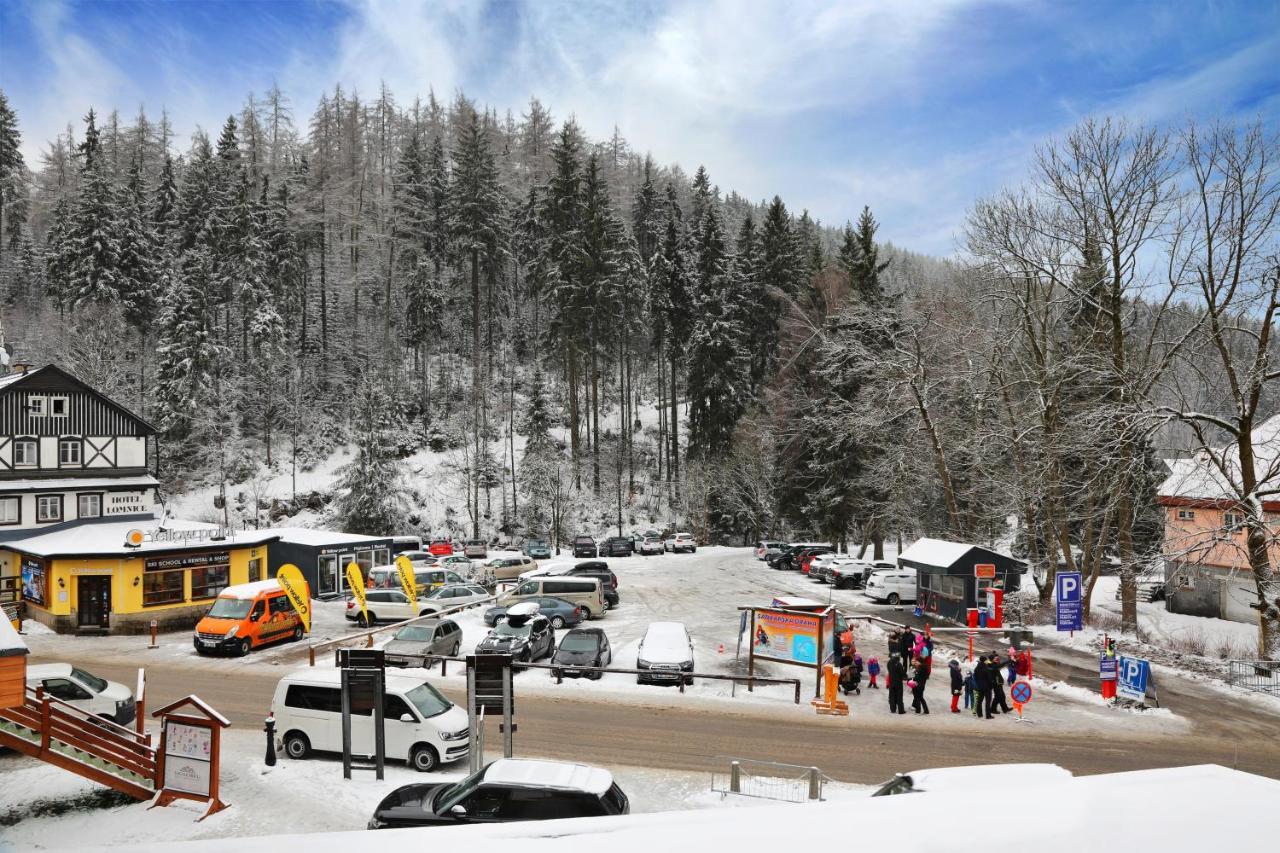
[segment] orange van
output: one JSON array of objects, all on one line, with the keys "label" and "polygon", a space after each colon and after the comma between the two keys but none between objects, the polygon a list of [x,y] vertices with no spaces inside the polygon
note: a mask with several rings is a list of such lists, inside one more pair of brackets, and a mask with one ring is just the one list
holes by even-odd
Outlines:
[{"label": "orange van", "polygon": [[278,580],[271,579],[228,587],[221,592],[208,612],[197,624],[193,640],[196,651],[201,654],[226,652],[244,656],[254,648],[282,640],[301,640],[306,632],[303,623]]}]

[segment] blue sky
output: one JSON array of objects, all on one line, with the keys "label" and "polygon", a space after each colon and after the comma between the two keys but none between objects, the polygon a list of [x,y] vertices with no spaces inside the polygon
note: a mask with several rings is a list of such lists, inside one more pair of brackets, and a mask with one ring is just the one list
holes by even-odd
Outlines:
[{"label": "blue sky", "polygon": [[253,91],[260,94],[275,81],[290,97],[302,125],[320,94],[338,82],[371,96],[384,80],[403,104],[430,87],[447,99],[457,88],[502,110],[521,111],[535,94],[561,119],[573,113],[593,136],[604,137],[616,123],[634,147],[692,171],[701,162],[720,186],[757,199],[780,193],[791,207],[838,225],[869,204],[882,223],[881,237],[922,251],[951,253],[966,211],[976,198],[1022,179],[1037,145],[1088,115],[1114,113],[1150,122],[1259,118],[1274,129],[1280,114],[1280,4],[1274,2],[1043,2],[1036,0],[871,0],[867,2],[715,0],[700,3],[538,0],[534,2],[252,0],[88,3],[0,0],[0,83],[18,112],[29,162],[54,134],[93,107],[131,115],[143,104],[153,116],[168,108],[182,147],[195,125],[213,129]]}]

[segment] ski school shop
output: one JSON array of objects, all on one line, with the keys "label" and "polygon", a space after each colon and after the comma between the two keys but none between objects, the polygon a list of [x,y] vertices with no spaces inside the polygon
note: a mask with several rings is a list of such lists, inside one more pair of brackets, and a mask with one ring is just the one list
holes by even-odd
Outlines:
[{"label": "ski school shop", "polygon": [[352,562],[358,563],[365,578],[372,567],[389,565],[396,550],[391,537],[376,537],[303,528],[276,528],[257,531],[276,540],[270,549],[270,567],[272,578],[281,566],[288,564],[296,565],[300,569],[310,588],[312,597],[324,599],[335,597],[346,592],[345,567]]},{"label": "ski school shop", "polygon": [[917,606],[928,613],[966,625],[969,608],[982,608],[988,605],[988,588],[1009,593],[1019,590],[1025,565],[1022,561],[977,545],[922,537],[898,556],[898,567],[915,571],[917,579]]},{"label": "ski school shop", "polygon": [[268,545],[276,538],[265,531],[236,531],[190,522],[169,522],[169,528],[140,528],[136,519],[130,522],[85,523],[0,544],[0,576],[19,576],[27,617],[60,632],[142,633],[148,631],[151,620],[157,620],[160,630],[179,630],[193,626],[225,587],[267,578]]}]

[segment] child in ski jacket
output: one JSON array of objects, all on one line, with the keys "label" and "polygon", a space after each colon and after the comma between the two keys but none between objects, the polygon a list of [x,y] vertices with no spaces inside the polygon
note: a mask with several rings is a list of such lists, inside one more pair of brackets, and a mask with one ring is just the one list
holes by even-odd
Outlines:
[{"label": "child in ski jacket", "polygon": [[951,697],[951,709],[952,713],[960,713],[959,703],[964,687],[964,680],[961,673],[960,662],[956,659],[952,659],[948,665],[950,677]]},{"label": "child in ski jacket", "polygon": [[877,658],[873,657],[867,661],[867,673],[869,677],[869,687],[875,689],[879,689],[879,685],[876,683],[881,670],[879,662]]},{"label": "child in ski jacket", "polygon": [[974,694],[975,690],[974,683],[974,678],[972,669],[966,669],[964,674],[963,683],[964,708],[967,710],[972,708],[974,700]]}]

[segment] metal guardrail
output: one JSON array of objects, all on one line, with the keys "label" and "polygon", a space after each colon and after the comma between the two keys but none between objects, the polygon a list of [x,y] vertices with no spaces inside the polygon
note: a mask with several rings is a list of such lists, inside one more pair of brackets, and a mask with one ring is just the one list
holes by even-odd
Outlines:
[{"label": "metal guardrail", "polygon": [[822,801],[825,782],[831,780],[818,767],[797,765],[766,761],[734,758],[730,760],[730,768],[727,775],[713,773],[711,790],[725,796],[729,794],[788,802]]},{"label": "metal guardrail", "polygon": [[402,627],[428,619],[445,617],[471,608],[494,603],[497,596],[489,597],[433,612],[424,614],[402,621],[374,627],[341,637],[310,644],[308,648],[309,666],[316,666],[316,652],[323,649],[333,648],[364,638],[366,642],[366,647],[373,647],[373,635],[386,631],[397,630]]},{"label": "metal guardrail", "polygon": [[1238,660],[1228,660],[1228,685],[1251,691],[1280,697],[1280,661],[1256,660],[1252,661]]}]

